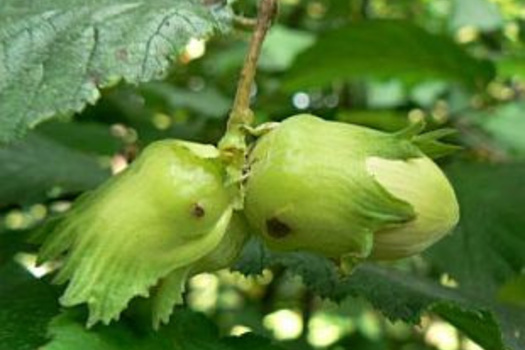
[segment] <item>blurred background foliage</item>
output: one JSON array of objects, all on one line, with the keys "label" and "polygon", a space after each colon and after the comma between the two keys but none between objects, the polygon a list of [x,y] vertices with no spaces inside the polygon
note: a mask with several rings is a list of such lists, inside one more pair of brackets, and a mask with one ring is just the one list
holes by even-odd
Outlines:
[{"label": "blurred background foliage", "polygon": [[[457,187],[463,218],[457,232],[422,256],[369,268],[367,276],[381,276],[381,269],[394,267],[415,278],[404,291],[405,304],[395,299],[404,278],[390,275],[394,284],[370,284],[370,290],[356,291],[354,286],[333,301],[308,287],[323,277],[325,272],[316,272],[301,276],[277,263],[253,269],[261,274],[247,277],[237,271],[195,276],[188,284],[187,302],[193,310],[201,311],[212,319],[222,335],[237,335],[252,331],[279,341],[283,349],[422,350],[426,349],[455,350],[500,349],[502,343],[515,350],[525,348],[525,223],[524,218],[525,194],[525,4],[519,0],[281,0],[278,19],[265,42],[252,98],[257,122],[278,121],[297,113],[312,113],[327,119],[359,124],[388,131],[395,131],[424,118],[429,129],[447,126],[459,130],[449,141],[463,146],[461,153],[439,160]],[[76,196],[124,169],[148,143],[165,138],[177,138],[215,144],[223,133],[251,30],[239,25],[231,34],[205,41],[192,39],[165,80],[136,85],[119,84],[102,91],[102,100],[80,112],[40,124],[26,137],[0,149],[0,275],[7,280],[16,269],[11,258],[39,277],[54,266],[34,268],[34,249],[23,241],[27,233],[50,214],[67,210]],[[31,302],[22,305],[29,318],[15,321],[9,311],[0,311],[0,322],[10,322],[13,333],[27,339],[42,332],[46,321],[57,309],[51,300],[44,309]],[[493,313],[489,316],[480,314],[474,321],[449,310],[450,304],[437,304],[450,289]],[[50,300],[48,287],[26,277],[18,281],[25,291]],[[254,17],[257,1],[243,0],[232,3],[238,16]],[[0,285],[0,310],[13,301],[13,289]],[[3,349],[14,349],[14,336],[7,336]],[[493,335],[494,316],[503,334]],[[83,332],[70,327],[56,332]],[[57,344],[44,349],[62,349]]]}]

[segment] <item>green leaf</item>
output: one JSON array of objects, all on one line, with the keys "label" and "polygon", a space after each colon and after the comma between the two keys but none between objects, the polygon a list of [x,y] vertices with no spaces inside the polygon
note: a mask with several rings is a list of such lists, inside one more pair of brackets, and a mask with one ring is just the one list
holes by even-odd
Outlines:
[{"label": "green leaf", "polygon": [[230,345],[233,350],[242,350],[246,349],[255,350],[284,350],[283,348],[276,345],[272,344],[271,340],[257,335],[253,333],[246,333],[238,337],[229,337],[224,339],[226,344]]},{"label": "green leaf", "polygon": [[514,279],[512,279],[504,284],[498,291],[498,300],[504,303],[512,305],[517,305],[525,308],[525,275],[521,275]]},{"label": "green leaf", "polygon": [[284,71],[290,67],[296,56],[314,43],[315,39],[314,35],[310,32],[291,29],[281,25],[275,25],[272,28],[264,42],[262,49],[261,56],[258,65],[260,69],[268,71]]},{"label": "green leaf", "polygon": [[117,350],[121,349],[132,350],[159,350],[178,349],[171,344],[169,334],[166,332],[157,333],[152,331],[146,331],[142,334],[136,331],[131,327],[132,325],[120,322],[109,327],[100,326],[88,331],[84,326],[82,314],[76,310],[74,311],[69,311],[56,317],[51,323],[49,327],[48,336],[52,340],[41,349],[44,350]]},{"label": "green leaf", "polygon": [[501,105],[491,110],[487,110],[478,112],[473,112],[464,116],[468,121],[479,127],[487,133],[490,137],[496,141],[498,146],[504,149],[513,155],[522,158],[525,156],[525,139],[523,136],[523,131],[525,128],[525,119],[523,116],[523,110],[525,107],[525,103],[521,102],[514,102]]},{"label": "green leaf", "polygon": [[525,177],[525,164],[490,165],[480,164],[465,164],[459,163],[449,167],[448,172],[456,189],[462,213],[462,218],[456,232],[429,251],[426,256],[441,271],[447,273],[458,282],[462,289],[474,294],[493,309],[502,325],[506,341],[512,348],[519,349],[525,347],[525,339],[520,332],[525,321],[525,307],[517,305],[506,305],[498,303],[498,295],[502,286],[520,276],[525,266],[525,241],[522,236],[525,219],[522,209],[525,205],[525,189],[522,182]]},{"label": "green leaf", "polygon": [[231,105],[230,99],[220,93],[217,89],[209,87],[199,91],[185,90],[167,83],[159,82],[156,82],[143,85],[140,90],[148,102],[154,105],[163,107],[168,111],[174,112],[182,108],[188,108],[200,114],[214,118],[221,118],[227,115]]},{"label": "green leaf", "polygon": [[394,132],[403,129],[409,125],[409,121],[405,113],[389,110],[344,110],[337,113],[336,118],[338,121],[347,122],[351,124],[361,125],[367,127],[389,132]]},{"label": "green leaf", "polygon": [[32,350],[36,349],[45,342],[45,331],[50,320],[58,312],[57,297],[52,289],[42,281],[36,279],[16,263],[12,262],[0,267],[0,350]]},{"label": "green leaf", "polygon": [[423,311],[431,310],[453,324],[486,349],[501,349],[505,347],[516,350],[523,349],[525,345],[521,327],[525,324],[525,309],[517,300],[521,300],[515,286],[505,298],[505,293],[522,276],[525,265],[525,242],[522,235],[525,222],[522,210],[525,205],[525,188],[522,183],[525,176],[525,164],[492,165],[459,163],[450,167],[448,172],[456,190],[462,214],[462,218],[456,231],[425,254],[436,270],[446,273],[459,283],[457,288],[448,288],[428,279],[389,268],[368,264],[360,265],[348,278],[340,278],[332,262],[320,257],[304,253],[285,254],[267,251],[260,243],[253,241],[247,245],[236,269],[246,273],[260,273],[265,266],[284,265],[301,276],[310,289],[324,297],[341,300],[347,295],[363,296],[388,317],[416,323]]},{"label": "green leaf", "polygon": [[285,88],[290,91],[306,88],[324,86],[343,79],[384,78],[397,77],[411,83],[429,80],[442,80],[462,83],[468,87],[481,87],[494,76],[494,69],[491,63],[473,58],[449,38],[443,36],[432,34],[408,22],[389,20],[371,20],[352,24],[321,35],[316,44],[299,55],[285,79]]},{"label": "green leaf", "polygon": [[516,78],[520,80],[525,80],[525,62],[524,58],[525,54],[522,50],[502,57],[497,61],[497,69],[498,75],[505,77],[509,77]]},{"label": "green leaf", "polygon": [[[452,275],[464,288],[493,297],[501,284],[518,275],[525,266],[525,240],[523,240],[523,227],[525,227],[525,217],[522,210],[525,206],[525,188],[522,183],[525,176],[525,164],[496,165],[459,163],[446,168],[456,191],[461,209],[462,218],[456,232],[445,239],[428,252],[427,256],[434,264]],[[484,286],[481,291],[479,285]]]},{"label": "green leaf", "polygon": [[393,79],[388,79],[390,80],[378,81],[368,81],[365,85],[366,103],[369,109],[373,110],[382,109],[394,109],[407,103],[407,92],[401,80]]},{"label": "green leaf", "polygon": [[51,190],[58,190],[62,194],[78,193],[95,187],[109,176],[109,172],[101,167],[94,158],[61,145],[48,138],[32,132],[27,138],[16,142],[5,148],[0,148],[0,193],[0,207],[13,204],[26,204],[46,199]]},{"label": "green leaf", "polygon": [[468,294],[458,289],[446,288],[431,280],[406,273],[395,269],[367,263],[359,265],[349,277],[341,277],[332,262],[322,257],[307,253],[280,253],[267,251],[258,240],[253,239],[247,246],[235,269],[247,274],[259,274],[265,266],[282,265],[301,277],[308,288],[320,296],[342,301],[348,296],[360,296],[365,298],[391,320],[401,320],[416,324],[424,311],[432,311],[447,319],[481,345],[491,349],[503,349],[498,323],[484,304],[475,299],[475,295]]},{"label": "green leaf", "polygon": [[407,322],[415,323],[419,321],[421,314],[426,310],[431,310],[446,319],[468,335],[473,340],[488,349],[503,349],[503,345],[498,324],[491,313],[486,310],[472,295],[464,294],[461,290],[446,288],[430,280],[400,272],[392,269],[371,265],[363,265],[352,275],[338,287],[339,298],[348,294],[365,296],[375,307],[379,309],[389,318],[394,320],[401,319]]},{"label": "green leaf", "polygon": [[229,28],[231,12],[228,6],[216,5],[212,9],[204,7],[198,0],[181,0],[123,1],[97,0],[86,2],[79,0],[45,0],[36,2],[29,0],[5,0],[0,3],[0,54],[3,58],[0,62],[0,138],[0,142],[11,141],[38,123],[55,115],[80,111],[89,103],[94,104],[100,96],[99,89],[110,86],[123,79],[132,84],[163,78],[174,60],[192,37],[204,38]]},{"label": "green leaf", "polygon": [[111,135],[110,126],[101,123],[91,122],[82,122],[59,121],[40,124],[36,131],[67,147],[83,152],[91,154],[97,154],[111,156],[123,148],[123,141]]},{"label": "green leaf", "polygon": [[479,344],[481,344],[487,349],[503,349],[504,347],[499,325],[491,312],[483,311],[472,311],[461,309],[456,306],[446,303],[434,305],[431,310],[464,332],[468,336]]},{"label": "green leaf", "polygon": [[466,26],[471,26],[483,31],[494,31],[499,29],[504,26],[504,21],[497,4],[488,0],[455,0],[453,3],[453,7],[449,25],[451,30],[455,31]]},{"label": "green leaf", "polygon": [[[0,227],[0,267],[4,264],[10,262],[15,254],[25,248],[27,245],[26,241],[30,232],[26,230],[7,230]],[[0,216],[0,220],[4,220],[4,217]]]},{"label": "green leaf", "polygon": [[42,350],[118,350],[122,349],[131,350],[230,350],[255,349],[278,350],[278,347],[272,347],[268,339],[252,334],[235,337],[221,338],[215,324],[201,314],[185,309],[179,309],[171,323],[161,328],[159,332],[140,328],[138,323],[130,319],[123,320],[110,326],[97,326],[88,331],[82,324],[83,315],[78,312],[70,311],[55,318],[50,325],[49,334],[52,339]]}]

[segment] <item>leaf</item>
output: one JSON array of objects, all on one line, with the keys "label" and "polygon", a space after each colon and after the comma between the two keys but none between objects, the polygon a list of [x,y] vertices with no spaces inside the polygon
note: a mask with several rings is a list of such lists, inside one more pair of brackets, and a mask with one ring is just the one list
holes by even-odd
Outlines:
[{"label": "leaf", "polygon": [[[10,262],[15,254],[28,246],[26,242],[30,231],[24,230],[10,230],[4,229],[0,226],[0,268],[4,264]],[[4,220],[4,217],[0,216],[0,220]]]},{"label": "leaf", "polygon": [[226,344],[230,345],[233,350],[242,350],[246,349],[255,350],[284,350],[283,348],[276,345],[272,344],[271,340],[257,335],[253,333],[245,333],[238,337],[232,336],[224,339]]},{"label": "leaf", "polygon": [[228,6],[217,5],[211,11],[196,0],[180,0],[124,1],[96,0],[88,2],[77,0],[44,0],[36,2],[29,0],[5,0],[0,3],[0,94],[0,142],[6,142],[20,136],[29,128],[57,114],[66,114],[82,110],[87,103],[94,104],[100,96],[100,88],[111,86],[122,79],[131,83],[143,82],[164,77],[173,60],[184,48],[191,37],[204,38],[229,28],[231,14]]},{"label": "leaf", "polygon": [[384,81],[370,81],[365,84],[366,102],[369,109],[373,110],[382,109],[388,110],[389,109],[394,109],[407,103],[407,91],[401,81],[396,79],[392,79]]},{"label": "leaf", "polygon": [[[188,91],[192,103],[191,107],[185,103],[183,108],[174,106],[181,101],[172,95],[168,97],[171,101],[165,100],[163,96],[158,95],[152,96],[141,93],[142,88],[147,84],[141,84],[140,86],[122,85],[107,92],[97,105],[83,112],[82,117],[89,120],[93,119],[111,123],[123,124],[136,132],[140,139],[140,144],[145,145],[160,139],[173,138],[197,141],[202,141],[204,132],[208,121],[212,121],[216,117],[202,114],[202,110],[211,111],[210,106],[204,107],[199,107],[199,110],[190,110],[196,106],[192,102],[198,99],[202,102],[202,97],[197,98],[197,96]],[[207,99],[209,95],[214,95],[214,91],[211,87],[207,92],[206,88],[202,93]],[[124,140],[133,141],[133,131],[124,134]],[[215,102],[224,96],[217,96],[211,97]],[[218,108],[212,113],[218,113]]]},{"label": "leaf", "polygon": [[498,300],[506,304],[515,305],[525,307],[525,275],[521,275],[514,279],[512,279],[504,284],[498,291]]},{"label": "leaf", "polygon": [[296,56],[314,43],[315,38],[310,32],[291,29],[278,24],[273,26],[265,40],[262,49],[261,55],[258,66],[261,70],[270,71],[284,71],[290,67],[293,61]]},{"label": "leaf", "polygon": [[473,112],[464,116],[468,121],[479,127],[491,136],[490,137],[496,141],[498,146],[503,148],[513,155],[522,158],[525,156],[525,139],[522,135],[525,128],[525,118],[522,111],[525,107],[525,103],[521,102],[514,102],[501,105],[493,109],[479,112]]},{"label": "leaf", "polygon": [[214,118],[221,118],[227,115],[231,105],[231,100],[221,94],[217,89],[209,87],[199,91],[189,91],[179,88],[168,83],[158,82],[142,85],[140,91],[148,101],[150,103],[157,106],[162,106],[173,113],[182,108],[188,108],[200,114]]},{"label": "leaf", "polygon": [[258,240],[252,240],[247,246],[235,269],[247,274],[259,274],[265,266],[282,265],[301,277],[308,288],[320,296],[342,302],[347,296],[360,296],[365,298],[391,320],[401,320],[412,323],[418,323],[423,312],[432,310],[453,323],[481,345],[491,349],[503,349],[499,326],[493,315],[484,304],[476,301],[475,295],[466,294],[460,290],[444,287],[428,279],[412,275],[390,268],[368,263],[359,265],[349,277],[341,277],[332,262],[325,258],[307,253],[280,253],[267,251]]},{"label": "leaf", "polygon": [[483,31],[495,31],[503,27],[504,21],[498,7],[494,2],[487,0],[453,0],[453,6],[449,25],[451,30],[456,31],[466,26],[471,26]]},{"label": "leaf", "polygon": [[[462,218],[455,234],[449,236],[428,252],[427,256],[434,264],[452,275],[464,288],[493,297],[501,284],[518,275],[525,266],[525,240],[523,234],[525,219],[522,209],[525,205],[525,189],[522,182],[525,177],[525,164],[491,165],[458,163],[446,169],[455,187],[461,209]],[[478,289],[483,284],[483,290]]]},{"label": "leaf", "polygon": [[31,133],[27,138],[16,142],[5,148],[0,148],[0,202],[0,207],[15,204],[25,204],[46,199],[49,191],[59,189],[62,194],[78,193],[95,187],[109,176],[109,172],[101,167],[94,158],[82,153],[72,150],[36,133]]},{"label": "leaf", "polygon": [[45,342],[45,331],[48,323],[54,315],[58,312],[57,297],[52,289],[42,281],[36,279],[16,263],[12,262],[0,267],[0,350],[32,350],[36,349]]},{"label": "leaf", "polygon": [[101,123],[91,122],[66,122],[58,121],[40,124],[37,129],[38,133],[42,134],[67,147],[86,153],[112,156],[124,147],[123,142],[110,134],[110,126]]},{"label": "leaf", "polygon": [[497,62],[497,72],[499,76],[505,77],[509,77],[521,80],[525,80],[525,63],[524,59],[525,53],[522,51],[512,53],[500,58]]},{"label": "leaf", "polygon": [[409,121],[405,113],[388,110],[343,110],[337,113],[336,118],[339,121],[350,123],[389,132],[395,132],[405,128],[409,125]]},{"label": "leaf", "polygon": [[459,290],[444,287],[434,282],[424,278],[414,276],[391,269],[372,265],[363,265],[351,276],[339,286],[339,297],[349,294],[366,297],[375,307],[379,309],[389,318],[395,320],[400,319],[407,322],[414,323],[418,322],[422,313],[426,310],[431,310],[447,320],[464,332],[472,339],[488,349],[503,349],[499,326],[493,315],[485,309],[482,304],[476,301],[474,297]]},{"label": "leaf", "polygon": [[166,332],[156,333],[152,331],[148,331],[143,334],[137,332],[128,324],[120,322],[109,327],[100,326],[88,331],[82,322],[83,316],[76,310],[74,311],[69,311],[58,316],[51,322],[49,329],[48,336],[52,340],[40,349],[45,350],[116,350],[120,349],[133,350],[161,350],[176,349],[171,343],[169,336]]},{"label": "leaf", "polygon": [[270,347],[270,343],[267,339],[253,334],[236,337],[220,338],[217,326],[203,315],[187,309],[178,309],[174,321],[157,331],[138,329],[138,324],[129,319],[107,326],[97,326],[90,330],[83,327],[82,321],[83,317],[78,312],[70,311],[55,318],[51,324],[49,334],[52,339],[42,350],[118,350],[122,349],[131,350],[220,350],[265,349],[279,349]]},{"label": "leaf", "polygon": [[285,79],[285,90],[292,91],[305,88],[325,86],[335,81],[346,79],[379,78],[379,79],[395,77],[401,78],[411,83],[429,80],[442,80],[462,83],[468,87],[481,87],[494,77],[494,68],[489,62],[476,59],[470,56],[450,39],[443,36],[432,34],[408,22],[389,20],[370,20],[356,23],[322,34],[314,45],[299,55]]},{"label": "leaf", "polygon": [[456,288],[447,288],[429,279],[379,265],[363,264],[357,267],[349,277],[340,278],[332,262],[319,256],[303,253],[280,253],[267,251],[258,241],[252,241],[246,246],[236,269],[249,274],[260,273],[265,266],[283,265],[302,277],[306,285],[320,296],[341,300],[348,295],[363,296],[388,317],[394,320],[399,319],[409,322],[417,322],[423,311],[429,310],[449,321],[486,349],[523,349],[525,345],[522,330],[525,323],[525,308],[515,301],[516,292],[512,292],[512,304],[502,294],[508,286],[522,276],[525,265],[525,243],[523,232],[525,221],[522,210],[525,205],[525,188],[522,183],[525,176],[525,164],[494,165],[458,163],[447,169],[456,190],[462,213],[462,218],[456,231],[425,254],[435,269],[452,277],[460,285]]},{"label": "leaf", "polygon": [[432,307],[432,311],[436,313],[443,318],[461,330],[469,337],[478,343],[483,345],[487,349],[504,349],[500,328],[492,313],[486,311],[472,312],[468,312],[468,310],[458,310],[458,308],[446,303],[442,303]]},{"label": "leaf", "polygon": [[525,266],[525,240],[523,234],[525,219],[522,209],[525,205],[525,189],[522,182],[525,177],[525,164],[520,163],[503,165],[467,164],[458,163],[447,169],[456,189],[462,213],[462,218],[456,232],[429,251],[426,256],[441,271],[447,273],[459,283],[461,289],[474,293],[498,314],[507,342],[514,348],[519,349],[525,347],[525,338],[520,332],[525,321],[525,307],[508,306],[498,303],[498,294],[501,287],[521,274]]}]

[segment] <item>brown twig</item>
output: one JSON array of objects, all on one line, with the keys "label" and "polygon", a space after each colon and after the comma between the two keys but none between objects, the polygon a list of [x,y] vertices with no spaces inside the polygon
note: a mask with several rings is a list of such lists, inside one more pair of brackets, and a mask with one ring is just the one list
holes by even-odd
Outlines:
[{"label": "brown twig", "polygon": [[254,114],[250,107],[251,92],[256,72],[258,59],[260,55],[263,42],[268,31],[277,12],[277,0],[260,0],[257,21],[254,31],[239,79],[236,94],[227,124],[227,130],[218,145],[222,159],[225,164],[228,175],[226,183],[237,187],[237,191],[235,193],[234,208],[239,209],[243,207],[243,195],[242,186],[243,172],[247,151],[246,138],[246,134],[254,119]]},{"label": "brown twig", "polygon": [[246,56],[239,80],[236,94],[233,106],[228,123],[228,129],[236,127],[239,125],[250,125],[253,121],[253,113],[250,108],[250,101],[251,91],[255,77],[257,64],[263,42],[267,32],[277,11],[277,0],[261,0],[259,7],[259,11],[254,33],[251,39],[249,50]]},{"label": "brown twig", "polygon": [[235,15],[233,19],[233,22],[235,26],[245,29],[254,30],[257,24],[257,19],[245,17],[240,15]]}]

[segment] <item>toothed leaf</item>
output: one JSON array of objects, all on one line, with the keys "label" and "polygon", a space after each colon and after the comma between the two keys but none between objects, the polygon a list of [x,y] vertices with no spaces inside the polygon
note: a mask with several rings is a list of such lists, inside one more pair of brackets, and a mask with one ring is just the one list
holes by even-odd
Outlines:
[{"label": "toothed leaf", "polygon": [[81,111],[87,104],[94,104],[101,96],[100,90],[114,85],[121,80],[134,84],[155,80],[165,77],[174,60],[181,54],[191,38],[206,38],[230,29],[232,10],[227,4],[204,5],[200,0],[173,1],[169,0],[139,0],[133,1],[111,0],[69,0],[65,1],[47,0],[1,0],[0,5],[0,121],[0,143],[9,142],[23,135],[27,130],[52,117]]}]

